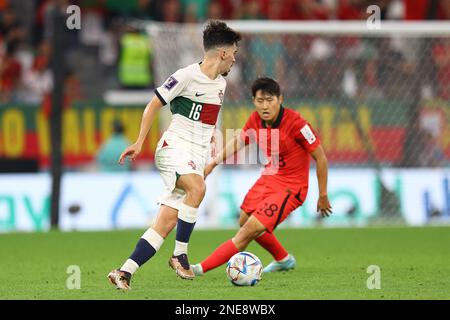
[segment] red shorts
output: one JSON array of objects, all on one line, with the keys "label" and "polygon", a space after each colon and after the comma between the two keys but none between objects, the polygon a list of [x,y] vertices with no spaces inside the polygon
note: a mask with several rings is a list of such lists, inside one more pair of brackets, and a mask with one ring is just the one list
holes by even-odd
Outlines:
[{"label": "red shorts", "polygon": [[307,193],[307,186],[301,188],[297,186],[295,188],[290,188],[283,185],[271,182],[270,183],[260,178],[256,182],[248,192],[245,197],[243,202],[240,208],[248,214],[256,217],[267,229],[267,231],[271,232],[282,222],[287,218],[289,214],[303,204]]}]

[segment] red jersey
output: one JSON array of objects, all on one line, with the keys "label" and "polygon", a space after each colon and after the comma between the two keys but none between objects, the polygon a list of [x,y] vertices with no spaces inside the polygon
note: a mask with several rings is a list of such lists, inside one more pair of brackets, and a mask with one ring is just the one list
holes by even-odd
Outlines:
[{"label": "red jersey", "polygon": [[[261,119],[256,111],[252,113],[243,128],[241,137],[247,145],[250,142],[257,142],[260,148],[264,151],[266,156],[269,161],[266,165],[261,178],[267,182],[272,183],[276,183],[293,188],[294,193],[299,187],[307,189],[308,185],[309,175],[310,153],[314,151],[320,144],[319,138],[316,134],[311,126],[300,114],[293,110],[285,108],[281,106],[280,112],[276,120],[271,127],[266,127],[265,122]],[[278,149],[276,142],[271,139],[278,139]]]}]

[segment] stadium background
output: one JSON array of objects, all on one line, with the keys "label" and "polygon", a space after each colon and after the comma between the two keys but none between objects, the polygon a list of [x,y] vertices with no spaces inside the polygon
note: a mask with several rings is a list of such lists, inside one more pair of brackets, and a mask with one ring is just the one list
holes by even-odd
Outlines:
[{"label": "stadium background", "polygon": [[[450,0],[390,0],[380,1],[350,0],[74,0],[0,0],[0,272],[0,299],[274,299],[449,299],[449,291],[450,153]],[[120,168],[116,163],[118,152],[137,136],[142,110],[153,94],[153,89],[179,67],[201,60],[201,31],[207,18],[224,19],[244,34],[236,63],[229,77],[224,106],[220,115],[220,129],[239,128],[252,110],[249,86],[254,77],[267,74],[281,82],[286,106],[302,112],[319,133],[329,160],[329,195],[335,213],[328,220],[316,218],[317,181],[312,167],[308,200],[277,231],[277,236],[299,263],[295,272],[266,275],[257,287],[236,289],[227,283],[222,267],[192,282],[178,281],[167,265],[175,235],[169,236],[160,252],[133,277],[133,291],[123,296],[106,284],[106,273],[121,264],[158,211],[155,201],[162,189],[162,181],[153,164],[153,153],[158,139],[171,117],[166,106],[148,136],[143,153],[136,162]],[[260,172],[258,164],[220,166],[207,181],[207,192],[190,245],[190,260],[198,262],[236,231],[239,203]],[[370,30],[366,25],[368,5],[378,5],[381,10],[381,30]],[[69,30],[65,27],[70,4],[81,6],[81,29]],[[367,269],[373,265],[381,267],[381,290],[369,290]],[[254,243],[247,249],[259,256],[265,265],[273,258]],[[71,282],[73,266],[81,270],[81,287]],[[62,150],[61,172],[58,167],[58,144]],[[60,110],[62,119],[61,134],[56,134]],[[61,173],[60,197],[54,183]],[[112,134],[123,126],[124,136]],[[241,160],[249,159],[252,154],[239,154]]]},{"label": "stadium background", "polygon": [[[111,138],[114,121],[120,120],[124,128],[124,140],[133,141],[137,135],[143,108],[151,97],[154,85],[162,83],[176,68],[202,59],[201,40],[202,23],[208,18],[231,19],[244,35],[237,62],[228,78],[227,94],[220,122],[221,129],[241,127],[252,110],[249,86],[257,75],[268,75],[280,81],[287,106],[298,110],[318,130],[328,157],[330,166],[329,193],[336,214],[324,222],[315,216],[316,182],[313,169],[308,200],[283,226],[360,226],[372,224],[396,224],[419,225],[448,223],[450,218],[450,198],[448,168],[450,161],[450,44],[448,22],[450,11],[448,1],[374,1],[380,7],[383,24],[394,23],[387,32],[376,35],[365,26],[368,1],[251,1],[220,0],[216,1],[98,1],[0,1],[1,32],[0,105],[0,151],[2,174],[0,180],[0,232],[49,230],[51,205],[51,154],[52,93],[55,86],[52,79],[53,9],[65,13],[70,3],[81,6],[81,30],[65,30],[63,119],[61,139],[63,162],[59,227],[65,230],[140,228],[151,223],[157,211],[156,200],[163,185],[153,165],[153,153],[160,134],[167,125],[170,115],[167,107],[152,128],[141,156],[127,171],[114,164],[114,159],[124,144],[116,141],[106,153],[106,165],[100,163],[99,149]],[[258,165],[224,166],[208,180],[208,190],[198,227],[235,227],[240,200],[258,175]],[[420,26],[431,25],[431,31],[405,34],[400,31],[405,20],[414,20]],[[321,23],[327,20],[340,21],[341,25],[323,32]],[[351,26],[352,32],[338,31],[347,25]],[[345,20],[361,20],[360,25],[353,25]]]}]

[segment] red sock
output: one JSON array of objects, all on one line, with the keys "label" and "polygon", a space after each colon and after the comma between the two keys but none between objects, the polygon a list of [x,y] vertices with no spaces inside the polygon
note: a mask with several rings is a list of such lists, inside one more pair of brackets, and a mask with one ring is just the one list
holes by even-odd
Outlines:
[{"label": "red sock", "polygon": [[219,266],[225,263],[235,254],[239,252],[232,240],[230,239],[219,246],[213,253],[200,263],[204,273]]},{"label": "red sock", "polygon": [[285,258],[288,254],[288,253],[278,240],[273,233],[265,232],[262,235],[255,239],[257,243],[258,243],[269,252],[270,252],[276,261],[279,261]]}]

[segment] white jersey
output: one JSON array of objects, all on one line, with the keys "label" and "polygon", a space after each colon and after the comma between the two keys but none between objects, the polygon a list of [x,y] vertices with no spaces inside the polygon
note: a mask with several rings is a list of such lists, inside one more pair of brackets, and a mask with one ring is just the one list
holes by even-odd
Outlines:
[{"label": "white jersey", "polygon": [[155,93],[164,105],[170,103],[170,109],[172,113],[172,119],[166,133],[176,136],[180,141],[191,145],[195,148],[209,148],[210,142],[220,109],[222,105],[226,86],[226,81],[220,74],[216,79],[212,80],[201,71],[199,62],[178,70],[169,77],[163,85],[155,89]]}]

